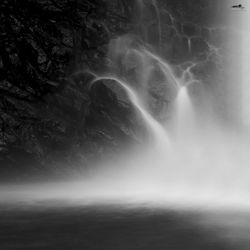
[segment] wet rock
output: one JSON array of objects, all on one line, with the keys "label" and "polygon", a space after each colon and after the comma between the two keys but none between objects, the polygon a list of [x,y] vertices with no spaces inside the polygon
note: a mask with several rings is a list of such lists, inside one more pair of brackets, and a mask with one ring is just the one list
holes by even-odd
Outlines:
[{"label": "wet rock", "polygon": [[202,28],[201,30],[201,34],[202,38],[206,40],[207,42],[210,38],[210,34],[209,29],[205,28]]},{"label": "wet rock", "polygon": [[187,59],[189,52],[188,44],[188,40],[184,37],[177,37],[174,41],[172,47],[172,59],[177,62],[183,62],[183,60]]},{"label": "wet rock", "polygon": [[189,36],[193,36],[197,35],[197,30],[196,26],[190,23],[185,23],[184,25],[183,23],[183,28],[182,28],[184,35]]},{"label": "wet rock", "polygon": [[198,56],[198,57],[203,55],[207,52],[209,48],[206,42],[207,41],[205,41],[201,38],[197,37],[196,39],[196,37],[191,39],[191,45],[192,53],[194,56]]},{"label": "wet rock", "polygon": [[172,19],[170,13],[166,12],[164,12],[164,13],[161,18],[163,18],[161,20],[163,24],[168,25],[172,25]]}]

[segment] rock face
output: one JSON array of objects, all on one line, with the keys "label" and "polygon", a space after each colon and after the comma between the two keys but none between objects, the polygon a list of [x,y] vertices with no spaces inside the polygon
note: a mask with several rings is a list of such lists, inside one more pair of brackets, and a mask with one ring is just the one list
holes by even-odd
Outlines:
[{"label": "rock face", "polygon": [[[130,140],[137,141],[133,132],[137,125],[133,110],[128,103],[120,102],[113,91],[102,83],[89,91],[88,86],[90,79],[80,72],[87,69],[97,71],[106,67],[107,45],[110,39],[118,34],[127,31],[129,27],[129,13],[122,10],[116,5],[116,1],[111,1],[112,8],[107,9],[107,1],[82,1],[74,0],[69,2],[53,1],[40,1],[32,0],[22,4],[16,1],[4,1],[0,3],[2,23],[1,24],[2,36],[0,47],[0,165],[0,171],[11,172],[9,166],[29,165],[31,169],[38,164],[42,169],[47,163],[64,162],[69,168],[77,157],[83,168],[87,163],[89,158],[95,155],[102,155],[103,149],[110,147],[110,150],[118,150]],[[27,167],[20,166],[20,173]]]}]

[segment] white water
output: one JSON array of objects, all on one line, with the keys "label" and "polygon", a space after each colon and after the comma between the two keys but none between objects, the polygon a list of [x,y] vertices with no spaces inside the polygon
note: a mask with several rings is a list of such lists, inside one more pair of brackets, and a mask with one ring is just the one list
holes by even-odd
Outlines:
[{"label": "white water", "polygon": [[177,131],[177,135],[180,136],[192,135],[195,131],[195,116],[190,98],[189,97],[188,90],[186,86],[182,86],[184,87],[180,87],[177,98],[176,103],[176,122],[175,126]]},{"label": "white water", "polygon": [[160,124],[147,112],[140,101],[140,100],[135,91],[124,81],[116,77],[112,76],[102,76],[100,77],[96,77],[96,79],[92,82],[94,83],[100,81],[106,81],[104,80],[114,81],[122,87],[126,92],[127,93],[130,100],[136,109],[138,110],[142,117],[145,123],[148,127],[150,130],[150,132],[154,138],[153,139],[153,143],[155,143],[158,145],[165,146],[169,146],[169,139],[166,132]]},{"label": "white water", "polygon": [[[103,163],[102,170],[98,170],[85,179],[66,183],[26,186],[11,189],[1,190],[5,200],[32,200],[55,199],[77,200],[86,204],[111,202],[137,204],[149,204],[157,206],[184,208],[224,208],[230,208],[245,209],[250,207],[249,191],[250,187],[250,169],[248,165],[250,161],[249,153],[250,147],[250,141],[242,135],[212,123],[205,127],[199,127],[197,122],[199,118],[196,114],[188,92],[189,82],[196,82],[188,68],[182,72],[181,78],[176,76],[173,68],[158,56],[142,48],[137,56],[144,52],[144,56],[153,59],[145,61],[153,67],[158,67],[164,74],[165,84],[177,86],[178,93],[173,101],[175,113],[174,117],[175,135],[167,134],[166,129],[147,110],[141,97],[131,86],[133,84],[112,75],[97,76],[93,82],[104,81],[113,81],[124,89],[130,101],[138,111],[138,115],[142,117],[152,136],[151,144],[126,154],[120,161],[115,163],[109,162]],[[148,76],[151,80],[155,77],[153,71]],[[140,76],[137,75],[137,81],[141,82]]]},{"label": "white water", "polygon": [[[204,84],[201,79],[196,79],[193,73],[193,68],[204,62],[189,61],[185,67],[181,67],[181,72],[176,73],[176,68],[160,56],[144,45],[134,47],[130,45],[118,46],[123,39],[119,38],[114,42],[119,50],[119,56],[124,56],[123,67],[135,67],[135,82],[121,81],[118,74],[115,79],[128,93],[130,100],[141,113],[150,128],[156,139],[168,137],[171,142],[170,147],[166,147],[164,143],[160,143],[160,148],[153,143],[148,147],[143,147],[139,150],[126,156],[114,167],[106,168],[105,171],[94,177],[93,183],[99,183],[93,192],[97,196],[97,200],[109,199],[122,201],[129,200],[133,202],[145,202],[166,206],[216,208],[235,208],[239,209],[250,208],[250,158],[249,154],[250,148],[250,139],[247,132],[242,129],[232,129],[224,123],[220,124],[212,112],[207,112],[211,107],[205,107],[203,116],[199,117],[195,109],[195,105],[189,94],[189,88],[196,84]],[[150,100],[129,86],[142,85],[143,91],[147,90],[149,83],[159,84],[157,72],[161,72],[161,83],[176,91],[176,96],[173,95],[171,100],[174,112],[171,121],[165,121],[164,124],[173,123],[174,129],[169,131],[167,126],[164,130],[162,125],[151,115],[147,104]],[[243,72],[239,70],[238,75],[234,75],[234,80],[240,78],[240,74],[243,74],[243,92],[250,90],[247,83],[248,75],[244,62]],[[228,70],[240,64],[241,57],[233,58],[229,57],[231,61]],[[245,94],[243,100],[244,121],[246,120],[247,100],[249,96]],[[216,46],[207,42],[209,47],[219,51]],[[229,93],[229,98],[235,98],[234,93]],[[128,55],[133,55],[133,60],[128,60]],[[209,59],[212,52],[210,51],[205,61]],[[189,51],[191,47],[191,39],[188,45]],[[99,190],[98,186],[107,188]],[[248,40],[244,40],[246,48]],[[203,93],[204,98],[208,93]],[[216,57],[222,56],[216,53]],[[247,63],[247,57],[243,60]],[[125,73],[122,78],[127,77]],[[206,123],[203,122],[204,116]]]},{"label": "white water", "polygon": [[[119,74],[113,75],[97,76],[94,82],[103,81],[114,81],[125,90],[130,101],[138,111],[153,138],[151,145],[137,149],[132,153],[126,153],[120,161],[115,163],[109,162],[103,163],[102,170],[93,171],[92,176],[68,183],[27,186],[9,189],[1,190],[3,199],[25,200],[54,199],[77,199],[84,203],[93,202],[115,202],[148,203],[167,207],[172,206],[183,208],[188,207],[195,208],[199,207],[228,208],[235,208],[239,209],[250,208],[250,155],[250,141],[246,134],[239,130],[235,131],[231,130],[225,126],[217,123],[211,116],[208,120],[213,121],[204,127],[200,127],[200,122],[188,91],[189,86],[198,82],[192,73],[192,69],[197,63],[193,62],[177,75],[176,68],[144,45],[134,47],[126,40],[129,36],[116,39],[112,43],[110,54],[112,63],[116,65],[116,58],[122,57],[122,67],[124,71],[131,67],[136,67],[134,81],[128,80],[128,76]],[[176,95],[171,98],[174,112],[173,119],[174,134],[166,128],[151,113],[148,103],[147,95],[141,94],[137,88],[132,87],[139,85],[143,91],[147,92],[150,83],[158,84],[159,71],[161,74],[161,82],[165,86],[175,88]],[[248,72],[244,66],[244,82],[247,87]],[[248,103],[247,95],[244,105]],[[170,121],[163,121],[167,124]]]},{"label": "white water", "polygon": [[241,70],[242,76],[243,88],[242,105],[243,113],[242,111],[243,122],[249,131],[250,127],[250,76],[249,72],[250,66],[250,32],[249,34],[250,26],[250,18],[249,11],[250,5],[248,1],[244,1],[244,3],[243,3],[245,7],[248,11],[243,12],[242,14],[243,16],[241,25],[242,25],[241,33],[242,45],[241,43],[242,49],[241,47],[242,65],[242,72]]}]

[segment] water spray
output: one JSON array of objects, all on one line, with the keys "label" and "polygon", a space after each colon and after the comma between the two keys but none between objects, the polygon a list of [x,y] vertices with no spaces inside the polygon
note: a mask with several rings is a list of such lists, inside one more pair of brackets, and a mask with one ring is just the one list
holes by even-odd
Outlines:
[{"label": "water spray", "polygon": [[169,147],[169,140],[167,136],[167,134],[163,127],[149,114],[143,106],[140,100],[140,99],[134,90],[130,87],[128,83],[114,76],[98,76],[96,75],[95,79],[91,82],[90,86],[91,86],[99,81],[112,81],[120,85],[126,92],[130,100],[134,106],[139,112],[141,115],[145,123],[150,129],[151,134],[154,136],[154,139],[156,143],[164,144]]}]

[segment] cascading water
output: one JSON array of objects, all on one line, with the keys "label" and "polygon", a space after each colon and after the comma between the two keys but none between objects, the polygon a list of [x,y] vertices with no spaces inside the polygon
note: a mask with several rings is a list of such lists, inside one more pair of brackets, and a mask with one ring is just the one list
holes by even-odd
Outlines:
[{"label": "cascading water", "polygon": [[[247,204],[248,188],[248,172],[246,164],[249,160],[247,155],[248,143],[231,131],[223,124],[217,123],[217,119],[208,113],[210,123],[203,127],[197,126],[202,124],[191,100],[189,88],[195,88],[196,84],[205,85],[202,79],[197,79],[193,71],[201,67],[212,59],[216,60],[220,57],[217,46],[206,41],[208,50],[204,58],[186,61],[179,64],[171,64],[154,52],[147,43],[133,42],[133,37],[128,35],[112,41],[110,54],[113,60],[119,57],[121,62],[119,66],[124,69],[115,72],[116,77],[99,77],[95,80],[114,80],[124,88],[128,95],[130,100],[139,112],[156,140],[158,147],[153,143],[148,147],[143,149],[136,155],[130,155],[131,161],[123,160],[123,166],[129,174],[125,175],[128,185],[120,186],[119,197],[122,193],[139,200],[144,198],[152,202],[164,202],[168,203],[175,202],[185,206],[190,206],[195,204],[217,206],[225,204],[229,206]],[[165,99],[169,101],[172,110],[172,118],[164,123],[172,122],[174,129],[163,128],[160,122],[150,114],[150,98],[149,91],[152,85],[158,85],[165,87]],[[188,36],[188,52],[191,53],[192,41]],[[124,170],[119,175],[119,169],[116,173],[116,179],[124,177]],[[157,17],[159,17],[159,10],[156,11],[157,6],[153,0],[152,5],[155,9]],[[132,77],[125,71],[134,68]],[[140,10],[143,11],[144,5],[139,0]],[[140,21],[145,31],[145,25],[142,17]],[[166,147],[167,140],[171,141],[170,146]],[[150,40],[147,31],[146,42]],[[158,29],[162,26],[159,20]],[[171,16],[172,24],[175,19]],[[128,78],[134,80],[120,80]],[[177,35],[181,37],[176,28]],[[136,86],[135,89],[129,86]]]},{"label": "cascading water", "polygon": [[[145,250],[182,249],[249,250],[250,171],[250,130],[250,107],[248,103],[250,95],[249,74],[249,36],[242,40],[240,36],[249,30],[249,16],[245,10],[244,30],[238,30],[240,22],[221,24],[224,19],[222,8],[218,10],[219,21],[206,19],[207,12],[216,13],[216,7],[226,7],[231,10],[230,1],[219,0],[199,1],[194,1],[134,0],[136,12],[134,27],[131,33],[114,38],[110,41],[104,71],[87,70],[79,74],[78,88],[85,83],[83,91],[79,95],[84,101],[80,109],[97,115],[98,119],[93,124],[104,121],[104,126],[85,133],[87,141],[100,132],[112,145],[112,155],[108,154],[104,161],[98,161],[80,170],[68,165],[69,172],[76,172],[67,179],[18,184],[2,184],[0,190],[0,247],[7,250],[20,248],[35,249],[141,249]],[[133,110],[139,118],[123,126],[120,118],[123,114],[116,114],[116,108],[105,109],[107,104],[103,104],[102,89],[110,93],[106,88],[110,88],[116,96],[110,95],[114,102],[124,105],[126,112]],[[116,156],[116,141],[106,131],[113,122],[124,132],[134,139],[135,143]],[[83,1],[83,7],[89,6],[85,22],[92,13],[91,1]],[[233,22],[244,12],[242,8],[234,10],[232,17]],[[127,1],[100,1],[119,5]],[[113,37],[113,30],[108,31],[108,25],[105,29],[109,36]],[[135,116],[134,112],[127,112],[128,119]],[[97,84],[101,84],[101,90],[96,96]],[[84,114],[80,126],[87,124]],[[121,11],[129,13],[131,5]],[[245,55],[238,53],[243,45]],[[243,3],[249,11],[250,5]],[[99,26],[93,26],[91,28],[99,30]],[[137,132],[141,125],[143,132]],[[83,143],[84,147],[88,148],[88,143]],[[101,99],[100,106],[95,103]],[[92,106],[85,109],[84,104]],[[98,148],[98,154],[104,147]],[[90,93],[85,92],[88,86]],[[117,15],[111,11],[109,15]],[[116,27],[111,19],[112,27]],[[51,13],[57,11],[51,8]]]},{"label": "cascading water", "polygon": [[120,85],[126,92],[128,95],[130,100],[134,106],[139,112],[143,118],[145,123],[150,130],[150,132],[153,136],[154,142],[158,145],[164,146],[168,146],[169,144],[169,139],[166,132],[165,131],[161,125],[147,112],[140,101],[140,100],[135,91],[130,87],[129,88],[129,84],[123,81],[116,77],[110,76],[103,76],[101,77],[96,77],[96,79],[91,83],[95,83],[99,81],[109,80],[110,81],[114,81]]},{"label": "cascading water", "polygon": [[187,86],[181,86],[179,90],[177,97],[176,104],[176,114],[177,118],[176,121],[177,135],[181,136],[190,135],[190,133],[194,134],[194,130],[195,120],[194,111],[192,105],[188,92],[188,90]]},{"label": "cascading water", "polygon": [[[242,107],[243,113],[242,111],[243,121],[244,125],[249,129],[250,125],[250,105],[249,101],[250,93],[250,86],[249,88],[250,79],[249,72],[250,64],[249,60],[250,56],[250,45],[249,47],[250,41],[250,37],[249,33],[250,25],[250,17],[247,13],[243,13],[243,18],[242,24],[243,22],[243,27],[241,31],[242,47],[242,53],[241,51],[242,59],[242,65],[241,63],[242,69],[241,68],[240,71],[242,75],[243,89],[244,89],[243,93],[242,102]],[[248,2],[245,3],[246,8],[248,8],[248,10],[250,6]]]},{"label": "cascading water", "polygon": [[[149,145],[143,145],[133,153],[129,153],[113,166],[103,167],[102,171],[98,169],[92,176],[78,182],[70,183],[66,191],[63,183],[63,192],[59,191],[61,187],[51,189],[55,191],[50,192],[49,196],[54,198],[67,197],[76,197],[86,201],[87,198],[97,201],[115,199],[122,201],[130,199],[134,202],[146,201],[167,206],[174,204],[181,207],[190,206],[216,206],[222,205],[231,206],[250,206],[248,199],[249,191],[249,165],[250,160],[248,155],[249,141],[228,128],[224,123],[217,123],[217,117],[212,115],[224,105],[223,96],[214,93],[219,93],[224,86],[216,77],[216,72],[201,73],[211,66],[212,62],[220,69],[219,61],[220,49],[210,42],[215,31],[213,27],[205,27],[195,28],[197,35],[182,34],[180,30],[185,30],[185,23],[181,29],[177,27],[178,22],[173,15],[166,11],[167,28],[174,32],[177,40],[182,40],[186,49],[181,52],[186,54],[186,59],[181,58],[173,59],[166,57],[172,53],[164,43],[164,35],[162,31],[164,24],[160,19],[162,14],[154,0],[150,6],[154,11],[158,22],[156,26],[160,33],[158,43],[162,48],[155,48],[155,43],[150,44],[149,34],[147,28],[150,22],[144,23],[143,13],[145,6],[142,1],[137,1],[141,17],[138,25],[142,25],[143,34],[129,34],[113,39],[110,43],[108,55],[111,67],[105,75],[96,75],[92,83],[101,81],[106,83],[113,82],[125,90],[129,100],[141,116],[153,139]],[[44,194],[43,188],[24,191],[26,196],[41,199],[48,196]],[[200,126],[202,119],[206,116],[211,116],[207,121],[212,121],[204,127]],[[214,112],[208,113],[204,103],[211,106]],[[153,110],[160,109],[159,115],[155,116]],[[191,90],[198,91],[198,98]],[[161,100],[161,105],[157,106],[157,100]],[[203,92],[201,96],[199,92],[201,88]],[[198,115],[202,110],[203,116]],[[196,55],[192,58],[192,53]],[[168,113],[164,117],[164,112]],[[163,124],[168,124],[165,128]]]}]

